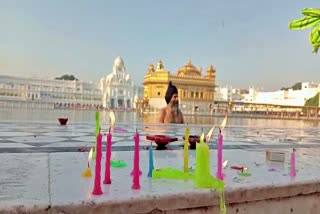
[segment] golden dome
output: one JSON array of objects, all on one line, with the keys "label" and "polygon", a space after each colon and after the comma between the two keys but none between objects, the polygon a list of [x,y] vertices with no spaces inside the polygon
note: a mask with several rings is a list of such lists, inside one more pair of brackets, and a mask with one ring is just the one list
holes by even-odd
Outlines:
[{"label": "golden dome", "polygon": [[207,74],[210,74],[208,73],[213,74],[216,72],[215,68],[211,65],[210,65],[207,70]]},{"label": "golden dome", "polygon": [[150,64],[148,70],[148,74],[151,74],[155,72],[154,65],[152,64]]},{"label": "golden dome", "polygon": [[191,76],[201,76],[201,69],[197,69],[193,64],[192,66],[191,60],[188,60],[187,64],[186,64],[181,68],[178,69],[177,74],[179,76],[186,76],[184,75]]},{"label": "golden dome", "polygon": [[216,70],[215,69],[211,64],[208,68],[206,74],[207,72],[206,77],[212,78],[215,74]]}]

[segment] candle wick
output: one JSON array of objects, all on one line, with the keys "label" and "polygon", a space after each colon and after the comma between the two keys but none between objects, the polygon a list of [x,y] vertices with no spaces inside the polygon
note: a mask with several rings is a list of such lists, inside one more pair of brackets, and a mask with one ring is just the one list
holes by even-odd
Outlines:
[{"label": "candle wick", "polygon": [[220,127],[218,127],[219,131],[219,134],[221,134],[221,132],[222,132]]},{"label": "candle wick", "polygon": [[109,128],[109,135],[111,131],[111,125]]},{"label": "candle wick", "polygon": [[138,133],[137,128],[136,129],[136,133]]},{"label": "candle wick", "polygon": [[88,168],[90,168],[89,161],[88,163]]}]

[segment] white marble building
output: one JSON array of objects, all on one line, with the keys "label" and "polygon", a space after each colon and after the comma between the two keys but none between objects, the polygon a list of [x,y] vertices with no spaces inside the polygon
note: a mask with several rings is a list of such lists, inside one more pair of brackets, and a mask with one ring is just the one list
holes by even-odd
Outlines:
[{"label": "white marble building", "polygon": [[244,89],[233,89],[229,86],[225,87],[217,87],[215,93],[215,108],[218,109],[225,108],[229,108],[228,103],[232,102],[233,106],[232,111],[252,111],[252,106],[247,107],[243,104],[252,104],[257,105],[254,109],[261,111],[267,111],[268,108],[262,105],[273,105],[277,107],[273,109],[269,107],[269,110],[276,111],[280,110],[277,106],[298,107],[303,107],[306,101],[314,96],[320,92],[320,84],[316,83],[308,82],[302,82],[300,90],[295,90],[291,89],[274,91],[262,91],[261,89],[251,86],[248,90]]},{"label": "white marble building", "polygon": [[301,90],[295,90],[291,89],[285,90],[281,90],[269,92],[264,92],[254,88],[255,87],[250,87],[249,89],[249,93],[244,95],[244,99],[242,100],[243,102],[261,104],[269,104],[289,106],[304,106],[305,102],[310,98],[314,97],[319,91],[320,93],[320,84],[317,83],[305,82],[301,84]]},{"label": "white marble building", "polygon": [[114,60],[113,70],[110,74],[100,80],[100,85],[103,96],[102,103],[104,108],[109,108],[113,109],[117,108],[124,109],[129,109],[134,107],[134,101],[139,95],[138,87],[135,87],[131,78],[130,74],[127,73],[125,65],[123,59],[119,56]]},{"label": "white marble building", "polygon": [[241,94],[241,90],[239,89],[234,89],[230,86],[226,86],[224,87],[216,87],[214,97],[214,101],[217,102],[227,102],[236,101],[240,101],[244,98],[243,97]]},{"label": "white marble building", "polygon": [[101,92],[97,84],[78,81],[56,80],[52,80],[32,78],[26,78],[2,75],[0,75],[0,106],[11,107],[27,107],[50,108],[93,108],[101,106]]},{"label": "white marble building", "polygon": [[134,86],[130,76],[127,72],[122,57],[116,57],[113,67],[113,72],[98,82],[71,81],[65,80],[57,80],[30,78],[16,77],[14,76],[0,75],[0,107],[20,107],[43,108],[60,108],[83,109],[110,108],[118,108],[123,109],[134,108],[134,101],[143,96],[143,88],[138,86]]}]

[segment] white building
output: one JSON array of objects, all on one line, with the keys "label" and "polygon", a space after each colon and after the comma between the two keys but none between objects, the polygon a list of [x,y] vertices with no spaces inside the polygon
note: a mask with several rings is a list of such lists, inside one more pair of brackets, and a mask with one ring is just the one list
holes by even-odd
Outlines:
[{"label": "white building", "polygon": [[28,107],[51,108],[68,107],[72,108],[99,107],[101,104],[101,92],[97,84],[84,82],[80,81],[54,80],[39,79],[33,78],[26,78],[10,76],[0,75],[0,106],[13,107]]},{"label": "white building", "polygon": [[104,108],[113,108],[111,109],[118,108],[129,109],[134,107],[135,100],[142,96],[142,92],[139,91],[139,87],[135,87],[132,80],[130,76],[127,72],[123,59],[119,55],[114,62],[113,69],[112,73],[108,75],[100,80],[100,85],[103,96],[102,103]]},{"label": "white building", "polygon": [[230,86],[227,86],[223,87],[217,87],[215,90],[214,101],[217,102],[224,102],[239,101],[243,99],[243,97],[241,94],[241,90],[239,89],[234,89]]},{"label": "white building", "polygon": [[305,82],[301,84],[301,90],[295,90],[291,89],[285,90],[281,90],[270,92],[263,92],[258,90],[253,87],[249,87],[249,93],[245,95],[243,101],[248,103],[265,104],[271,104],[287,106],[304,106],[305,102],[309,99],[313,97],[319,92],[320,92],[320,85],[318,84],[307,82]]},{"label": "white building", "polygon": [[108,108],[133,108],[134,101],[143,96],[143,91],[142,87],[134,86],[129,74],[126,73],[125,67],[121,57],[117,57],[114,64],[112,73],[105,78],[95,83],[91,82],[60,80],[54,80],[17,77],[4,75],[0,75],[0,107],[20,107],[43,108],[60,108],[93,109],[105,107]]}]

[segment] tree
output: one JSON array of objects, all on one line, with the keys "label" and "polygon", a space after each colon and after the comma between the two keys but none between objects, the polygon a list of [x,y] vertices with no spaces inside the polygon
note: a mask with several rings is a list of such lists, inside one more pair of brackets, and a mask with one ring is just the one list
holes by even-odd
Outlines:
[{"label": "tree", "polygon": [[57,77],[54,79],[59,80],[71,80],[69,81],[77,80],[75,81],[79,80],[77,78],[76,79],[74,75],[70,75],[64,74],[66,75],[62,75],[61,77]]},{"label": "tree", "polygon": [[302,15],[303,13],[304,17],[297,20],[295,20],[289,23],[289,29],[294,30],[303,30],[308,28],[312,28],[312,29],[309,35],[309,40],[311,44],[313,47],[313,53],[317,53],[320,46],[320,9],[308,8],[306,8],[302,10]]},{"label": "tree", "polygon": [[305,106],[309,106],[318,107],[319,105],[319,94],[318,92],[315,96],[309,99],[305,102]]},{"label": "tree", "polygon": [[286,87],[282,87],[281,90],[286,90],[290,89],[297,90],[301,90],[302,88],[302,83],[300,82],[296,83],[291,87],[287,88]]},{"label": "tree", "polygon": [[301,90],[302,88],[302,83],[300,82],[297,83],[292,86],[293,91],[294,90]]}]

